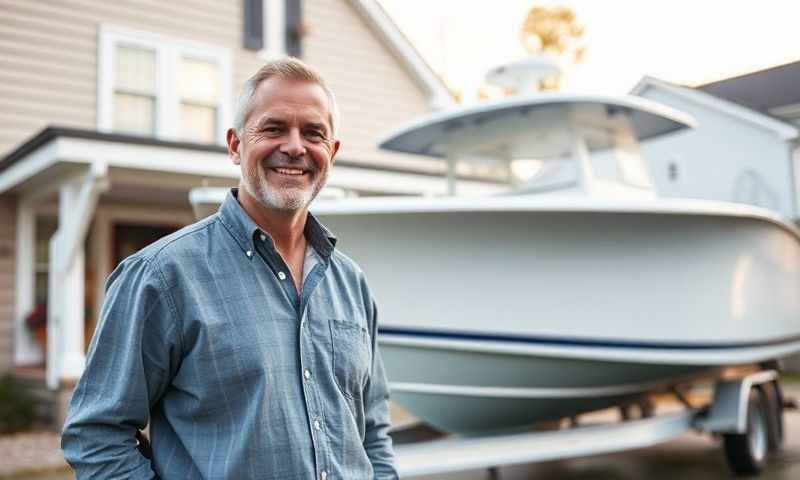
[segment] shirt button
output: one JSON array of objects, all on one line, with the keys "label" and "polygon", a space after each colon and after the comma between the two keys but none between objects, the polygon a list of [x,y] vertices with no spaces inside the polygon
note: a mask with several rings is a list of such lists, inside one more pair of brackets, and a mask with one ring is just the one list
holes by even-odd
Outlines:
[{"label": "shirt button", "polygon": [[327,473],[324,469],[322,472],[321,470],[320,476],[321,480],[326,480],[327,478]]},{"label": "shirt button", "polygon": [[266,241],[266,235],[262,234],[260,236],[261,241]]},{"label": "shirt button", "polygon": [[308,380],[311,378],[311,374],[310,370],[306,369],[305,369],[303,374],[305,379]]},{"label": "shirt button", "polygon": [[248,250],[247,252],[246,250],[246,254],[248,257],[252,257],[252,251]]},{"label": "shirt button", "polygon": [[286,279],[286,275],[285,273],[281,271],[282,272],[278,272],[278,276],[280,280],[284,280]]},{"label": "shirt button", "polygon": [[316,430],[320,430],[321,429],[321,425],[319,421],[320,420],[315,420],[313,424],[313,425]]}]

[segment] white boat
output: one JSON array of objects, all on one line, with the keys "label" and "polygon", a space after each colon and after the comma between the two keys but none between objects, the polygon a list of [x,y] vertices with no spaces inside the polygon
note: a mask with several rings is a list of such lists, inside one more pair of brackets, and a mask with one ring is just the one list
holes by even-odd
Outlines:
[{"label": "white boat", "polygon": [[540,165],[537,173],[505,194],[483,197],[401,198],[351,198],[317,202],[312,209],[339,238],[339,247],[359,262],[379,303],[381,329],[379,341],[394,399],[427,423],[449,433],[482,433],[524,428],[543,420],[567,417],[635,399],[639,395],[715,372],[722,367],[766,362],[800,351],[800,232],[771,211],[744,205],[691,200],[658,199],[637,145],[693,126],[693,120],[681,113],[639,98],[540,94],[434,114],[399,130],[381,144],[386,150],[439,157],[448,161],[451,191],[455,191],[456,160],[498,168]]}]

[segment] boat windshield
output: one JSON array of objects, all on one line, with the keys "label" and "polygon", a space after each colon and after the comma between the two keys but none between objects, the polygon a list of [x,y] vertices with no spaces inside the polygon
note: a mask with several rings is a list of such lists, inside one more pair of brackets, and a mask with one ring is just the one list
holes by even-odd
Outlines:
[{"label": "boat windshield", "polygon": [[[525,190],[531,192],[567,189],[582,184],[602,184],[607,186],[616,185],[630,188],[646,190],[652,189],[652,182],[645,163],[640,154],[640,146],[627,122],[623,119],[617,119],[610,125],[596,125],[585,123],[572,126],[571,135],[547,135],[547,142],[542,141],[544,136],[540,131],[535,139],[517,140],[518,152],[530,153],[535,150],[543,154],[534,157],[523,155],[511,156],[511,171],[519,184],[525,184]],[[537,148],[531,148],[534,143]],[[525,145],[529,141],[532,145]]]},{"label": "boat windshield", "polygon": [[581,134],[587,145],[590,155],[590,162],[593,177],[597,179],[622,183],[628,186],[648,189],[652,187],[651,179],[641,155],[640,146],[630,130],[622,128],[616,129],[602,128],[583,126]]}]

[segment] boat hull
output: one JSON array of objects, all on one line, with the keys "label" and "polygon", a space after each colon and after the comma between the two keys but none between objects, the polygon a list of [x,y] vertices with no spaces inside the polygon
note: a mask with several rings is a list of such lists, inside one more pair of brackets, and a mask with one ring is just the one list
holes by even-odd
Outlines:
[{"label": "boat hull", "polygon": [[710,375],[714,370],[706,366],[646,364],[491,351],[453,346],[443,343],[436,345],[424,345],[398,337],[382,338],[381,352],[392,380],[392,398],[441,431],[466,434],[515,429],[545,420],[561,418],[636,400],[643,393],[665,389],[675,383],[688,381],[700,375]]},{"label": "boat hull", "polygon": [[389,207],[324,207],[316,213],[340,238],[339,246],[362,266],[378,301],[381,325],[380,344],[395,399],[423,419],[450,432],[476,432],[524,426],[540,420],[567,416],[624,401],[651,389],[720,366],[768,360],[800,350],[800,244],[796,230],[762,211],[700,202],[652,202],[622,205],[511,198],[452,202],[438,200],[389,203]]}]

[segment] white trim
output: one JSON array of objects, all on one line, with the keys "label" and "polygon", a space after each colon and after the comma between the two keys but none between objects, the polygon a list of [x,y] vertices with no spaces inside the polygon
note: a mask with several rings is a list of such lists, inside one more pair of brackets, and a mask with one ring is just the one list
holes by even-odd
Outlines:
[{"label": "white trim", "polygon": [[101,193],[107,191],[110,185],[108,179],[108,168],[105,163],[98,161],[91,165],[89,170],[82,178],[80,184],[74,183],[76,191],[70,202],[70,222],[66,223],[59,219],[61,257],[57,259],[51,259],[51,262],[57,260],[57,269],[61,271],[69,270],[74,259],[82,252],[84,241]]},{"label": "white trim", "polygon": [[178,62],[182,56],[203,59],[217,64],[219,68],[219,78],[220,94],[217,105],[217,127],[215,143],[225,145],[225,134],[231,121],[231,104],[232,71],[229,49],[129,28],[103,24],[99,27],[98,36],[97,130],[110,133],[113,129],[113,101],[115,48],[119,44],[125,44],[153,50],[156,54],[156,104],[155,137],[167,139],[178,139],[179,112],[180,100],[176,92]]},{"label": "white trim", "polygon": [[4,193],[34,176],[43,170],[55,164],[58,159],[58,147],[56,142],[51,142],[45,146],[38,148],[34,153],[19,161],[0,173],[0,194]]},{"label": "white trim", "polygon": [[84,240],[101,192],[108,188],[107,167],[102,161],[90,165],[81,178],[61,182],[59,190],[58,217],[58,229],[49,241],[50,257],[48,275],[48,309],[47,384],[50,389],[58,389],[61,380],[75,380],[82,374],[85,363],[84,345],[85,329],[84,315],[85,261]]},{"label": "white trim", "polygon": [[800,137],[800,130],[789,124],[775,119],[738,104],[714,96],[693,88],[676,85],[653,77],[644,76],[631,91],[632,95],[643,97],[646,89],[650,87],[655,87],[693,102],[746,122],[753,124],[776,134],[783,140],[792,140]]},{"label": "white trim", "polygon": [[180,150],[154,145],[139,145],[108,141],[74,138],[59,138],[59,160],[76,162],[81,160],[85,162],[102,161],[107,163],[108,167],[120,167],[147,170],[229,178],[239,178],[239,169],[229,161],[227,154],[210,151]]},{"label": "white trim", "polygon": [[31,312],[35,305],[35,240],[36,236],[35,217],[35,210],[30,202],[23,198],[19,198],[17,207],[16,224],[17,228],[16,235],[16,267],[14,325],[15,329],[14,338],[14,365],[36,365],[42,362],[44,353],[34,340],[31,333],[25,324],[25,317]]},{"label": "white trim", "polygon": [[433,109],[442,109],[456,104],[451,94],[444,85],[385,12],[374,0],[349,0],[350,4],[370,23],[388,47],[401,61],[408,69],[412,75],[424,88],[428,96],[429,106]]},{"label": "white trim", "polygon": [[394,392],[465,397],[529,399],[560,399],[593,398],[627,395],[654,390],[668,386],[672,382],[666,381],[660,381],[615,385],[608,385],[585,387],[504,387],[473,385],[456,385],[421,383],[403,382],[390,382],[390,390]]},{"label": "white trim", "polygon": [[258,53],[259,58],[267,61],[286,56],[286,0],[264,0],[263,17],[263,47]]}]

